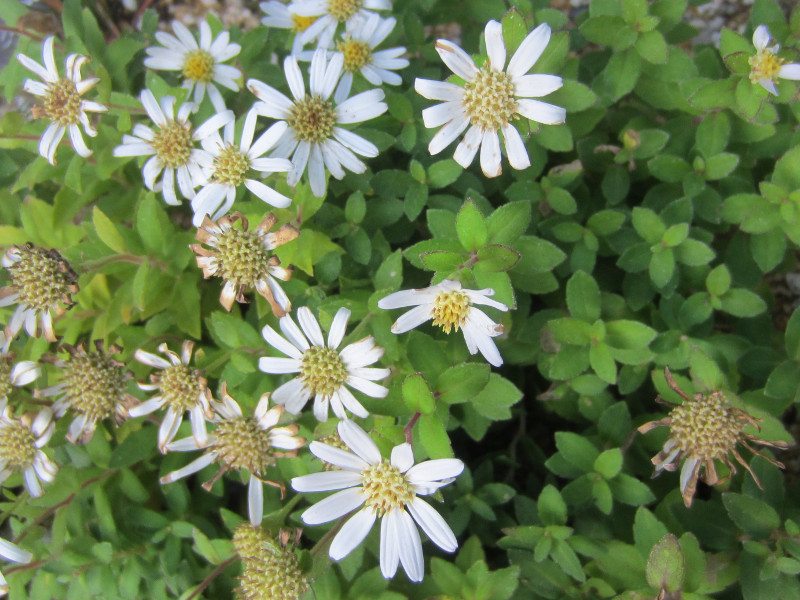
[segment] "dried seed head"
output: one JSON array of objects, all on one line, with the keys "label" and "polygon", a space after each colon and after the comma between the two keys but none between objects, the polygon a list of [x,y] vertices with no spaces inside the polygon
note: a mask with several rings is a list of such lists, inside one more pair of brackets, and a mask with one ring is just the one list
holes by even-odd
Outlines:
[{"label": "dried seed head", "polygon": [[261,527],[255,527],[248,522],[237,527],[234,533],[234,545],[243,562],[243,572],[239,577],[240,585],[235,591],[238,600],[297,600],[308,589],[309,581],[307,576],[300,568],[297,554],[291,546],[287,546],[274,538]]},{"label": "dried seed head", "polygon": [[57,250],[40,248],[30,244],[23,246],[12,246],[6,254],[4,260],[10,275],[12,285],[18,295],[18,303],[40,312],[56,309],[60,301],[68,306],[72,306],[71,294],[78,291],[76,274]]}]

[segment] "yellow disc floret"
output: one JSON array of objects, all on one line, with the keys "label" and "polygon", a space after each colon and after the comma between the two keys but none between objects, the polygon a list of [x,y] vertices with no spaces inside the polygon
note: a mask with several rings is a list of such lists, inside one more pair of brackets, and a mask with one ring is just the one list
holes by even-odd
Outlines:
[{"label": "yellow disc floret", "polygon": [[186,365],[178,364],[163,369],[160,374],[155,376],[158,380],[159,390],[166,406],[171,407],[180,412],[193,408],[197,402],[200,395],[205,387],[205,383],[196,372],[191,370]]},{"label": "yellow disc floret", "polygon": [[192,130],[191,126],[188,122],[170,121],[158,131],[150,142],[159,158],[168,167],[175,168],[186,165],[189,161],[193,147]]},{"label": "yellow disc floret", "polygon": [[214,76],[214,68],[215,62],[210,53],[204,50],[198,49],[190,52],[186,54],[182,72],[184,77],[193,81],[207,83],[211,82]]},{"label": "yellow disc floret", "polygon": [[317,17],[309,17],[293,14],[291,15],[292,27],[292,31],[295,33],[302,33],[312,25],[317,19]]},{"label": "yellow disc floret", "polygon": [[320,395],[324,397],[330,397],[334,391],[338,390],[346,380],[348,376],[347,370],[338,352],[334,349],[317,346],[313,346],[304,352],[300,368],[300,375],[303,382],[315,395]]},{"label": "yellow disc floret", "polygon": [[241,152],[237,146],[228,143],[214,160],[214,172],[212,177],[215,182],[234,187],[241,185],[245,181],[247,173],[250,167],[250,162],[247,156]]},{"label": "yellow disc floret", "polygon": [[268,433],[259,427],[254,418],[240,418],[224,421],[218,425],[214,433],[214,445],[218,455],[218,459],[223,462],[229,467],[237,470],[246,469],[252,474],[262,474],[266,472],[268,467],[275,464],[275,459],[273,455]]},{"label": "yellow disc floret", "polygon": [[785,60],[776,56],[774,52],[771,48],[767,47],[758,51],[757,54],[749,58],[749,63],[751,67],[750,78],[751,82],[758,83],[763,80],[776,81],[778,73]]},{"label": "yellow disc floret", "polygon": [[334,127],[337,121],[337,115],[332,103],[317,96],[307,96],[303,100],[297,101],[291,110],[287,122],[298,140],[313,143],[321,143],[332,136]]},{"label": "yellow disc floret", "polygon": [[343,67],[345,71],[353,72],[358,71],[370,62],[372,58],[371,50],[368,43],[346,36],[344,40],[337,41],[336,46],[337,50],[343,54],[344,58]]},{"label": "yellow disc floret", "polygon": [[24,471],[32,465],[37,453],[36,438],[30,428],[19,420],[8,420],[0,428],[0,457],[5,463],[5,469],[17,472]]},{"label": "yellow disc floret", "polygon": [[455,290],[446,292],[440,292],[434,300],[433,317],[433,325],[441,327],[445,333],[450,333],[452,326],[457,331],[462,327],[468,315],[470,308],[470,303],[469,296],[462,291]]},{"label": "yellow disc floret", "polygon": [[34,111],[34,116],[43,116],[62,126],[66,126],[79,123],[81,114],[81,99],[74,82],[66,78],[62,78],[54,82],[48,84],[43,106]]},{"label": "yellow disc floret", "polygon": [[497,130],[506,125],[516,117],[518,105],[514,93],[514,86],[509,75],[501,71],[497,71],[485,66],[477,72],[473,79],[465,84],[462,103],[471,124],[485,130]]},{"label": "yellow disc floret", "polygon": [[351,18],[363,5],[363,0],[329,0],[327,13],[340,22],[345,22]]},{"label": "yellow disc floret", "polygon": [[741,413],[732,408],[722,392],[717,391],[709,394],[695,396],[694,400],[685,402],[670,412],[671,424],[671,438],[677,442],[678,446],[688,457],[699,459],[703,461],[715,459],[724,460],[735,447],[743,427],[748,422],[740,417]]},{"label": "yellow disc floret", "polygon": [[405,474],[401,473],[398,468],[386,461],[370,466],[361,472],[363,484],[363,493],[366,497],[365,506],[374,508],[380,516],[393,509],[401,509],[412,502],[415,496],[413,489]]}]

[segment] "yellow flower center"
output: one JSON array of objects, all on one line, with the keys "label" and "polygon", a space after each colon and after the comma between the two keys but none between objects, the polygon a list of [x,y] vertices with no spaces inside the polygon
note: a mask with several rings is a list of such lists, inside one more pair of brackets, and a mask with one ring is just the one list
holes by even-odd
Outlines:
[{"label": "yellow flower center", "polygon": [[241,152],[237,146],[231,144],[227,144],[220,153],[214,160],[214,172],[212,177],[215,182],[230,186],[236,187],[244,183],[250,165],[250,161],[246,155]]},{"label": "yellow flower center", "polygon": [[62,126],[66,126],[79,123],[81,114],[81,99],[73,81],[66,78],[62,78],[55,82],[48,84],[48,89],[44,98],[44,104],[33,111],[35,118],[43,116]]},{"label": "yellow flower center", "polygon": [[18,420],[5,421],[0,429],[0,458],[6,462],[6,469],[16,472],[24,471],[32,465],[37,454],[36,438],[30,428]]},{"label": "yellow flower center", "polygon": [[468,295],[458,290],[447,292],[440,292],[434,300],[433,317],[433,325],[441,327],[445,333],[450,333],[452,326],[457,331],[462,327],[466,319],[470,309],[470,301]]},{"label": "yellow flower center", "polygon": [[381,515],[393,509],[401,509],[413,501],[415,494],[406,476],[387,460],[375,465],[371,465],[361,472],[363,484],[363,492],[366,497],[365,506],[374,508]]},{"label": "yellow flower center", "polygon": [[182,71],[185,78],[198,82],[202,82],[207,83],[213,80],[214,72],[214,66],[215,62],[210,53],[204,50],[198,49],[187,53]]},{"label": "yellow flower center", "polygon": [[65,385],[71,408],[80,414],[85,415],[90,421],[95,422],[114,415],[117,404],[125,402],[125,370],[108,356],[97,352],[89,352],[71,356],[68,367],[63,372],[62,381]]},{"label": "yellow flower center", "polygon": [[300,567],[297,554],[293,549],[284,547],[261,527],[253,527],[248,521],[236,527],[233,539],[234,547],[242,560],[243,572],[239,577],[240,585],[236,590],[236,598],[240,600],[299,600],[308,588],[309,579]]},{"label": "yellow flower center", "polygon": [[740,437],[742,428],[746,423],[730,405],[722,392],[713,392],[702,396],[696,396],[694,400],[685,402],[671,411],[670,437],[676,441],[680,450],[688,456],[702,460],[724,459],[735,446]]},{"label": "yellow flower center", "polygon": [[22,256],[20,260],[8,267],[12,283],[18,294],[18,303],[23,304],[32,309],[43,312],[56,307],[59,300],[69,300],[69,295],[72,291],[76,291],[75,282],[78,278],[56,250],[49,250],[27,246],[22,246],[18,248]]},{"label": "yellow flower center", "polygon": [[191,124],[187,122],[170,121],[156,133],[151,143],[157,155],[166,166],[175,168],[188,164],[193,147],[192,130]]},{"label": "yellow flower center", "polygon": [[260,428],[254,419],[249,417],[224,421],[219,424],[214,432],[214,446],[218,453],[218,459],[234,470],[246,469],[252,474],[264,474],[269,467],[275,464],[268,433]]},{"label": "yellow flower center", "polygon": [[785,60],[776,56],[771,48],[765,48],[758,51],[757,54],[749,58],[749,63],[751,67],[750,78],[751,82],[758,83],[762,80],[767,80],[776,81],[778,72],[785,61]]},{"label": "yellow flower center", "polygon": [[332,103],[317,96],[307,96],[304,99],[296,102],[291,110],[287,123],[294,132],[297,140],[313,143],[321,143],[332,136],[333,130],[336,123],[336,112]]},{"label": "yellow flower center", "polygon": [[472,125],[477,126],[484,130],[497,130],[517,117],[518,104],[514,94],[514,87],[510,77],[506,73],[492,70],[488,66],[484,66],[478,72],[473,79],[464,85],[462,104]]},{"label": "yellow flower center", "polygon": [[302,33],[316,21],[318,17],[309,17],[293,14],[291,15],[292,27],[292,31],[295,33]]},{"label": "yellow flower center", "polygon": [[372,60],[372,54],[369,46],[367,42],[345,37],[345,39],[336,43],[337,50],[341,52],[344,56],[344,70],[352,72],[358,71]]},{"label": "yellow flower center", "polygon": [[4,356],[0,356],[0,399],[8,398],[13,388],[11,380],[11,368],[10,359]]},{"label": "yellow flower center", "polygon": [[300,375],[303,382],[314,394],[329,397],[340,388],[347,378],[347,370],[338,352],[334,349],[317,346],[313,346],[304,352],[300,368]]},{"label": "yellow flower center", "polygon": [[196,372],[189,369],[186,365],[180,364],[170,366],[160,372],[159,391],[167,406],[172,407],[179,412],[188,410],[195,406],[204,387],[204,383]]},{"label": "yellow flower center", "polygon": [[244,286],[251,287],[267,273],[270,266],[270,252],[266,250],[260,237],[254,232],[230,228],[218,235],[215,245],[217,253],[217,275],[225,280],[237,286]]},{"label": "yellow flower center", "polygon": [[363,0],[329,0],[328,5],[328,13],[339,22],[345,22],[353,16],[363,5]]}]

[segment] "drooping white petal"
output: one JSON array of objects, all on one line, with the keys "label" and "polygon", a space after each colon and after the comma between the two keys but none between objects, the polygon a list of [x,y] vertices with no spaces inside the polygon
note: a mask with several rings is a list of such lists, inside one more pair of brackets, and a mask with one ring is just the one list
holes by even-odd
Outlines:
[{"label": "drooping white petal", "polygon": [[[337,519],[356,509],[364,503],[365,498],[360,487],[350,487],[334,494],[318,502],[309,508],[301,515],[301,519],[308,525],[316,525]],[[302,478],[296,478],[292,480],[292,485],[295,490],[295,481]]]},{"label": "drooping white petal", "polygon": [[389,512],[384,518],[395,519],[395,531],[399,548],[400,561],[407,575],[412,582],[420,582],[424,577],[424,562],[420,537],[416,526],[410,515],[404,510],[397,509]]},{"label": "drooping white petal", "polygon": [[363,429],[351,421],[341,421],[338,425],[337,430],[343,442],[354,452],[363,459],[370,464],[376,464],[382,461],[381,454],[376,444]]},{"label": "drooping white petal", "polygon": [[449,526],[439,513],[426,502],[420,498],[415,497],[413,501],[406,506],[413,517],[429,538],[438,546],[447,552],[454,552],[457,548],[458,544],[455,536]]},{"label": "drooping white petal", "polygon": [[366,508],[359,511],[348,520],[337,534],[332,543],[329,550],[329,556],[334,560],[340,560],[345,557],[363,541],[371,529],[375,521],[376,517],[375,511]]},{"label": "drooping white petal", "polygon": [[442,60],[450,69],[454,73],[466,81],[470,81],[477,75],[478,70],[470,56],[465,51],[455,44],[447,40],[439,39],[436,43],[436,49]]},{"label": "drooping white petal", "polygon": [[[359,473],[370,465],[353,453],[313,440],[309,446],[309,450],[320,459],[343,469]],[[333,489],[341,489],[341,485],[339,488],[330,488]]]},{"label": "drooping white petal", "polygon": [[248,502],[249,518],[252,525],[256,527],[260,525],[263,518],[263,483],[251,473],[248,488]]}]

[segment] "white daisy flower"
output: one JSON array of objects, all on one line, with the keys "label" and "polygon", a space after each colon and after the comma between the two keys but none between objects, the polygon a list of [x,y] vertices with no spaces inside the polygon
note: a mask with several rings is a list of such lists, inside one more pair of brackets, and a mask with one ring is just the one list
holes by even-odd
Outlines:
[{"label": "white daisy flower", "polygon": [[780,44],[769,45],[771,38],[768,28],[764,25],[759,25],[756,29],[753,36],[753,43],[757,51],[756,55],[750,57],[748,62],[751,66],[750,79],[752,83],[759,84],[774,95],[778,95],[776,84],[778,78],[793,80],[800,80],[800,64],[796,63],[786,64],[786,60],[775,55],[780,49]]},{"label": "white daisy flower", "polygon": [[500,159],[501,155],[498,131],[502,131],[507,158],[514,169],[525,169],[531,165],[522,137],[511,122],[521,116],[543,124],[564,124],[566,112],[563,108],[534,99],[551,93],[562,87],[562,77],[545,74],[526,74],[543,53],[550,39],[551,33],[550,27],[544,23],[535,28],[523,41],[509,62],[505,71],[506,52],[500,23],[492,20],[487,23],[485,33],[488,60],[480,69],[465,51],[448,40],[437,40],[436,48],[444,63],[459,77],[465,81],[463,85],[417,78],[415,82],[415,90],[426,98],[445,102],[422,111],[424,125],[429,128],[443,126],[429,144],[429,151],[432,155],[440,152],[449,145],[466,129],[466,134],[455,150],[454,160],[465,168],[469,166],[480,148],[481,169],[487,177],[495,177],[501,174]]},{"label": "white daisy flower", "polygon": [[[117,157],[151,156],[144,165],[142,172],[145,186],[154,192],[162,191],[165,202],[170,205],[180,205],[175,190],[175,180],[184,198],[193,199],[194,189],[204,178],[199,164],[200,150],[195,144],[234,119],[233,111],[227,110],[215,114],[195,131],[188,117],[196,109],[193,103],[183,103],[175,113],[175,97],[164,96],[159,103],[151,91],[145,88],[141,93],[140,100],[151,119],[158,127],[157,131],[141,124],[136,124],[131,135],[123,135],[122,144],[114,149],[113,155]],[[162,181],[155,181],[163,170]]]},{"label": "white daisy flower", "polygon": [[297,312],[300,329],[289,315],[279,319],[279,325],[286,338],[282,337],[269,326],[264,326],[262,333],[266,341],[290,358],[261,357],[259,361],[260,370],[272,374],[299,373],[298,376],[277,388],[271,397],[276,404],[284,405],[289,413],[298,414],[310,398],[314,395],[314,414],[319,422],[327,421],[329,403],[336,417],[343,419],[348,419],[346,410],[362,418],[368,417],[368,413],[344,384],[374,398],[385,398],[389,389],[373,382],[385,379],[390,373],[389,369],[367,367],[383,357],[384,349],[376,345],[373,337],[369,336],[347,346],[340,352],[336,349],[342,342],[351,312],[345,308],[340,308],[334,317],[328,336],[326,345],[319,324],[308,307],[300,307]]},{"label": "white daisy flower", "polygon": [[325,49],[318,49],[311,59],[309,95],[307,94],[303,78],[295,56],[288,56],[284,62],[284,70],[294,101],[262,81],[249,79],[246,86],[260,99],[253,106],[262,116],[280,120],[288,126],[272,155],[276,157],[291,158],[293,166],[287,177],[288,184],[295,186],[308,165],[308,177],[312,191],[318,197],[324,197],[326,189],[325,168],[336,178],[343,179],[346,169],[355,173],[363,173],[367,166],[355,156],[376,157],[379,149],[372,143],[340,126],[364,121],[379,116],[387,110],[383,91],[379,89],[368,90],[336,104],[329,100],[343,71],[343,54],[335,53],[328,61]]},{"label": "white daisy flower", "polygon": [[53,414],[50,408],[45,408],[32,420],[27,414],[15,419],[9,406],[5,408],[0,416],[0,485],[12,474],[22,473],[26,488],[32,497],[41,497],[44,491],[41,484],[52,482],[59,468],[42,450],[54,432]]},{"label": "white daisy flower", "polygon": [[58,317],[73,305],[72,294],[78,293],[77,275],[57,250],[40,248],[29,243],[23,246],[11,246],[2,257],[1,264],[8,271],[11,280],[10,285],[0,288],[0,307],[18,305],[5,330],[5,335],[9,338],[15,337],[23,327],[29,335],[35,337],[41,333],[48,342],[58,341],[53,326],[52,310]]},{"label": "white daisy flower", "polygon": [[342,560],[364,540],[377,518],[381,517],[380,550],[380,569],[385,578],[393,578],[400,562],[411,581],[418,582],[425,576],[421,542],[415,522],[435,544],[447,552],[455,552],[458,543],[448,523],[421,496],[429,495],[453,481],[463,470],[464,463],[457,459],[428,460],[415,465],[411,445],[406,443],[393,447],[390,461],[384,460],[377,446],[364,430],[351,421],[341,421],[338,425],[339,435],[352,453],[318,442],[312,442],[309,448],[313,454],[342,470],[320,472],[294,478],[291,483],[293,489],[299,492],[317,492],[342,490],[307,509],[300,517],[307,525],[316,525],[338,519],[359,508],[344,524],[331,543],[329,554],[333,560]]},{"label": "white daisy flower", "polygon": [[454,326],[456,330],[462,330],[469,352],[474,355],[479,351],[491,365],[498,367],[503,364],[503,360],[492,338],[503,334],[503,325],[495,323],[482,311],[473,305],[486,305],[502,311],[508,311],[507,305],[488,298],[495,293],[491,288],[480,290],[463,289],[460,282],[452,280],[445,280],[428,288],[398,291],[385,297],[378,302],[378,306],[383,309],[394,309],[412,306],[416,307],[401,316],[392,326],[391,331],[396,334],[404,333],[431,319],[448,334]]},{"label": "white daisy flower", "polygon": [[[0,538],[0,557],[8,561],[21,564],[29,564],[32,560],[33,556],[29,551],[25,550],[14,544],[4,539]],[[9,589],[6,580],[0,572],[0,596],[8,595]]]},{"label": "white daisy flower", "polygon": [[178,21],[173,21],[172,25],[175,35],[160,31],[155,33],[156,39],[165,47],[152,47],[145,49],[148,56],[143,62],[146,67],[158,70],[180,71],[184,80],[182,86],[187,89],[190,96],[194,89],[194,103],[199,107],[207,91],[213,105],[218,111],[226,110],[225,102],[215,83],[234,91],[239,91],[238,79],[242,76],[239,69],[223,63],[238,55],[241,49],[239,44],[229,42],[230,36],[227,31],[223,31],[213,40],[210,25],[205,21],[200,22],[200,40],[199,45],[187,27]]},{"label": "white daisy flower", "polygon": [[39,144],[39,154],[55,165],[55,156],[58,145],[68,130],[71,143],[76,152],[83,157],[89,156],[93,152],[86,146],[78,124],[82,125],[85,133],[91,137],[97,136],[97,131],[92,127],[86,112],[106,112],[108,108],[98,102],[80,99],[82,95],[99,83],[99,78],[82,79],[81,68],[90,59],[78,54],[71,54],[67,56],[65,64],[65,77],[60,76],[56,67],[53,48],[55,39],[50,35],[44,41],[42,47],[43,66],[23,54],[17,54],[17,58],[22,65],[40,77],[42,82],[27,79],[24,83],[23,90],[41,98],[44,104],[34,107],[33,114],[35,118],[46,118],[52,121],[43,134]]},{"label": "white daisy flower", "polygon": [[136,360],[154,368],[161,369],[160,373],[150,375],[150,384],[138,383],[139,388],[146,391],[158,391],[157,395],[146,401],[129,409],[128,413],[132,417],[139,417],[166,407],[166,413],[159,429],[158,444],[160,452],[165,453],[167,444],[173,440],[183,420],[184,413],[189,410],[193,437],[199,445],[205,445],[207,441],[206,418],[212,416],[206,379],[201,376],[199,371],[188,369],[194,344],[190,341],[184,341],[180,357],[169,349],[165,342],[158,346],[159,351],[167,355],[169,361],[138,348],[135,353]]},{"label": "white daisy flower", "polygon": [[205,450],[204,454],[184,467],[168,474],[160,479],[161,484],[170,483],[199,471],[216,461],[221,465],[218,474],[202,486],[209,491],[216,480],[229,470],[245,470],[249,476],[248,493],[250,522],[255,526],[260,525],[263,515],[263,483],[269,484],[286,492],[283,484],[263,479],[269,467],[275,466],[277,457],[296,456],[296,451],[305,444],[306,440],[296,435],[299,429],[295,424],[276,428],[284,409],[281,405],[269,408],[269,393],[262,395],[253,417],[244,417],[239,405],[227,391],[227,384],[222,383],[222,402],[211,401],[216,427],[204,443],[199,443],[193,436],[169,443],[166,448],[171,451],[191,451],[201,449]]},{"label": "white daisy flower", "polygon": [[20,361],[14,364],[14,353],[9,350],[12,337],[6,337],[4,332],[0,331],[0,413],[4,410],[8,402],[8,398],[14,387],[17,387],[29,384],[41,376],[41,368],[38,363],[31,361]]},{"label": "white daisy flower", "polygon": [[269,27],[291,30],[295,34],[291,54],[296,55],[302,50],[303,44],[300,35],[303,32],[317,20],[317,17],[304,17],[293,13],[289,6],[277,0],[268,0],[259,4],[259,6],[266,16],[262,18],[262,23]]},{"label": "white daisy flower", "polygon": [[266,175],[276,172],[286,172],[292,168],[292,163],[284,158],[266,158],[261,156],[274,147],[287,129],[286,122],[275,123],[253,142],[258,113],[252,108],[246,116],[239,144],[234,143],[235,130],[233,121],[224,126],[222,138],[216,130],[201,141],[205,151],[200,157],[205,182],[191,202],[194,213],[193,223],[195,227],[200,227],[207,214],[214,220],[228,212],[235,200],[237,189],[243,185],[261,200],[275,207],[284,208],[291,204],[291,199],[279,193],[260,181],[249,177],[250,170],[258,171]]},{"label": "white daisy flower", "polygon": [[315,21],[298,35],[301,45],[317,41],[317,48],[329,48],[340,23],[348,25],[359,19],[367,19],[373,10],[391,10],[392,6],[391,0],[296,0],[287,7],[292,13],[301,17],[314,17]]},{"label": "white daisy flower", "polygon": [[406,52],[406,47],[397,47],[375,52],[374,49],[386,39],[396,25],[396,18],[381,19],[377,13],[371,13],[366,21],[356,20],[349,21],[343,39],[336,41],[335,47],[337,52],[343,54],[343,66],[344,72],[334,94],[335,101],[340,104],[349,96],[355,72],[359,72],[372,85],[379,86],[383,84],[398,85],[402,82],[402,78],[392,71],[405,68],[409,65],[409,60],[400,57]]}]

